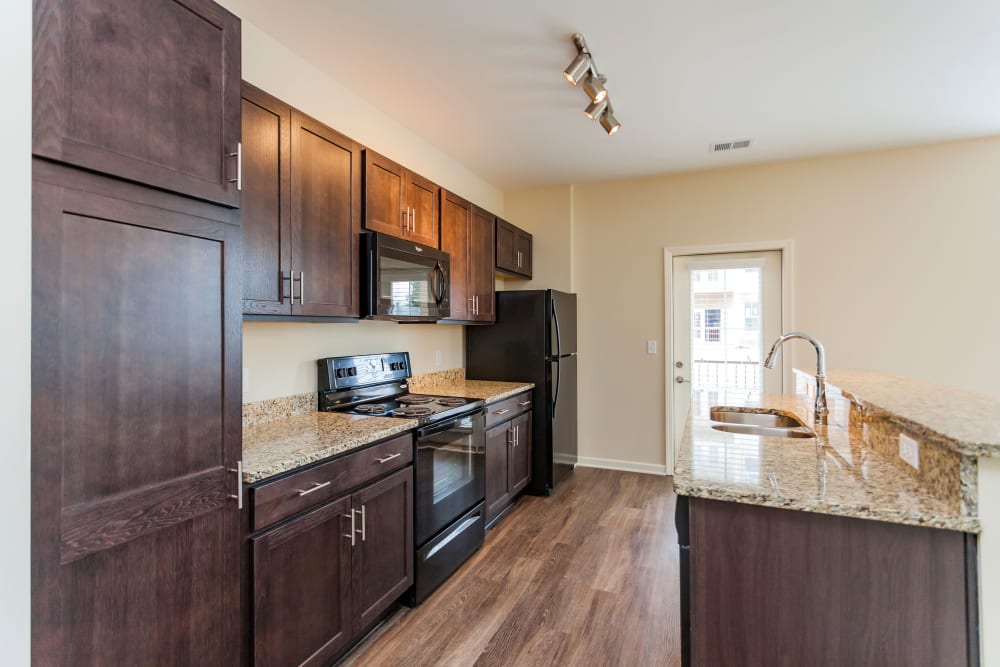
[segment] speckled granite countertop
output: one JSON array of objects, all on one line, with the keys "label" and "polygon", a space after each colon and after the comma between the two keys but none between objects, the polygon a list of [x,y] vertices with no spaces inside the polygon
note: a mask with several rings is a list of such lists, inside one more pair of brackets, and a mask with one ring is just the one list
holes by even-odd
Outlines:
[{"label": "speckled granite countertop", "polygon": [[[795,416],[816,432],[816,438],[789,438],[739,434],[712,429],[706,404],[693,406],[678,452],[673,488],[681,495],[969,532],[980,532],[977,515],[976,458],[939,433],[947,419],[942,415],[934,428],[919,428],[862,400],[863,409],[833,385],[828,392],[830,411],[828,426],[813,425],[813,398],[802,394],[747,396],[746,392],[720,397],[713,405],[741,406],[748,411],[771,411]],[[901,437],[918,442],[919,465],[916,469],[899,457]],[[832,379],[848,382],[861,379],[854,375],[832,374]],[[855,386],[855,399],[864,397],[863,387]],[[798,379],[799,389],[812,386]],[[944,429],[953,435],[960,431]],[[864,381],[875,382],[874,375]]]},{"label": "speckled granite countertop", "polygon": [[518,382],[506,382],[465,379],[464,369],[460,368],[412,377],[409,383],[409,391],[413,393],[428,393],[445,396],[453,396],[485,400],[487,404],[508,398],[533,388],[535,384]]},{"label": "speckled granite countertop", "polygon": [[411,419],[357,416],[340,413],[327,413],[314,412],[281,419],[260,425],[243,427],[243,483],[254,483],[270,477],[377,441],[416,428],[417,422]]}]

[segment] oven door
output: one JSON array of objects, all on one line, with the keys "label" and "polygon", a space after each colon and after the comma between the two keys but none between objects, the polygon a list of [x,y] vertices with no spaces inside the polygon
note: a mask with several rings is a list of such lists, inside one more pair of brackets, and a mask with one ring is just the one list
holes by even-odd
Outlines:
[{"label": "oven door", "polygon": [[448,254],[432,247],[377,233],[369,233],[367,246],[370,250],[366,253],[370,268],[365,272],[369,277],[367,288],[369,305],[366,315],[373,318],[401,321],[431,321],[448,317],[450,313],[449,285],[450,279],[450,264]]},{"label": "oven door", "polygon": [[417,448],[415,464],[415,529],[417,546],[421,545],[485,498],[485,410],[479,411],[420,429],[417,433]]}]

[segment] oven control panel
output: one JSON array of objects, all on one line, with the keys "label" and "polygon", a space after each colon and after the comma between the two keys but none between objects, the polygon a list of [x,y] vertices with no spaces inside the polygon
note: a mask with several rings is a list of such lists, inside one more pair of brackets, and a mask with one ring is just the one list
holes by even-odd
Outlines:
[{"label": "oven control panel", "polygon": [[320,391],[340,390],[407,379],[411,377],[410,360],[407,352],[385,354],[332,357],[318,360],[318,386]]}]

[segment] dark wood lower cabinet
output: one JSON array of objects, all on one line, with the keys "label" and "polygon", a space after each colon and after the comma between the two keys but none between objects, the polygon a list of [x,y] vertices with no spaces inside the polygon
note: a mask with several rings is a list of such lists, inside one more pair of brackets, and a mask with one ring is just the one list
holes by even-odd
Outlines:
[{"label": "dark wood lower cabinet", "polygon": [[413,468],[409,465],[399,471],[251,537],[253,597],[252,612],[254,666],[327,666],[367,632],[413,583]]},{"label": "dark wood lower cabinet", "polygon": [[36,159],[33,163],[32,456],[32,663],[42,665],[232,665],[239,654],[240,513],[232,497],[240,484],[232,470],[240,456],[240,230],[236,211]]},{"label": "dark wood lower cabinet", "polygon": [[[511,504],[519,492],[526,487],[531,478],[531,438],[532,412],[529,410],[490,427],[486,432],[486,519],[488,523],[500,516]],[[531,394],[527,393],[504,402],[503,406],[516,405],[518,401],[530,400]],[[498,411],[495,404],[487,409],[496,414],[508,411],[510,407],[501,407]]]},{"label": "dark wood lower cabinet", "polygon": [[687,582],[682,566],[682,600],[689,599],[688,663],[695,666],[848,665],[979,665],[974,536],[951,531],[694,498],[681,498],[678,504],[678,531],[684,559],[685,542],[689,542]]}]

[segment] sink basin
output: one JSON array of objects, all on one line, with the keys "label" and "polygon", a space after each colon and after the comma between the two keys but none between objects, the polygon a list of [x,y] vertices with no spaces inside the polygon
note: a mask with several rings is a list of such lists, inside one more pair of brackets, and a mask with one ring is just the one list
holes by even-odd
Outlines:
[{"label": "sink basin", "polygon": [[750,424],[728,423],[713,423],[712,428],[716,430],[733,433],[751,435],[774,437],[801,438],[812,438],[816,436],[805,427],[769,427]]},{"label": "sink basin", "polygon": [[803,423],[793,416],[778,414],[771,412],[747,412],[736,409],[721,406],[710,409],[710,419],[713,423],[712,428],[716,430],[733,433],[774,437],[803,438],[812,438],[816,435]]},{"label": "sink basin", "polygon": [[710,421],[728,424],[748,425],[771,428],[800,428],[806,426],[794,417],[766,412],[744,412],[722,407],[717,407],[710,410]]}]

